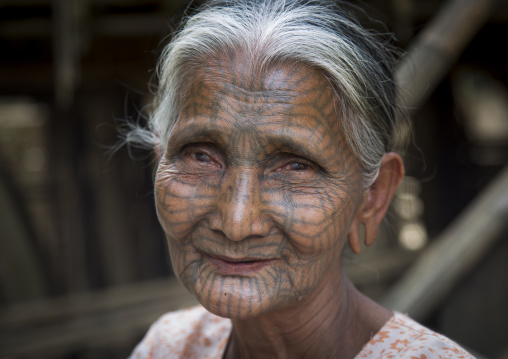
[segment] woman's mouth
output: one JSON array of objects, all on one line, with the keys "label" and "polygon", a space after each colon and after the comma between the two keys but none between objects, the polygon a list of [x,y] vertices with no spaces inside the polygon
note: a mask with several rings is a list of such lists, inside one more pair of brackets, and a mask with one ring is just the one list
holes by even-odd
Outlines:
[{"label": "woman's mouth", "polygon": [[252,275],[260,270],[266,266],[274,262],[276,259],[267,259],[246,257],[242,258],[232,258],[220,256],[214,256],[206,254],[205,253],[205,257],[222,275],[245,276]]}]

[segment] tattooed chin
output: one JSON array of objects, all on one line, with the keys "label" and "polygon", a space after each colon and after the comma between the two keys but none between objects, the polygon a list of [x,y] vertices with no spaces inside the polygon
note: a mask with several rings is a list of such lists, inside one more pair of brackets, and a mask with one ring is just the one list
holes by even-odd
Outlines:
[{"label": "tattooed chin", "polygon": [[[312,277],[308,277],[303,280],[296,275],[299,271],[293,268],[282,258],[264,259],[251,257],[237,258],[204,254],[201,254],[199,258],[187,264],[179,263],[178,258],[174,258],[175,270],[181,269],[179,276],[182,283],[200,302],[209,311],[220,316],[235,319],[248,319],[263,313],[283,307],[300,301],[314,289],[315,284]],[[316,261],[313,266],[320,265],[320,261]],[[313,269],[306,269],[305,272]]]}]

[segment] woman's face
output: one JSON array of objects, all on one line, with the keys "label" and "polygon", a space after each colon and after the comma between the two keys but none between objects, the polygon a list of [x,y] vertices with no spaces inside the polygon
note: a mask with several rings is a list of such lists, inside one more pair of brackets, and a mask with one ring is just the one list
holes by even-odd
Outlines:
[{"label": "woman's face", "polygon": [[180,117],[169,140],[166,152],[160,160],[155,183],[155,194],[158,217],[167,236],[174,272],[186,288],[211,312],[224,317],[245,319],[304,300],[316,290],[340,275],[340,257],[352,219],[361,197],[361,177],[354,158],[343,136],[334,106],[334,94],[326,80],[317,71],[303,66],[285,65],[254,73],[242,61],[210,61],[207,66],[197,69],[188,80]]}]

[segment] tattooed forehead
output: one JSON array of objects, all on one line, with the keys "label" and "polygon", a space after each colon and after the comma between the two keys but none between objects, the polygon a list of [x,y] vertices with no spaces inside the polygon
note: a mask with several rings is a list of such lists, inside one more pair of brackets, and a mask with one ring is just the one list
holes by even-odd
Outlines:
[{"label": "tattooed forehead", "polygon": [[325,147],[329,150],[343,149],[343,138],[337,117],[335,95],[333,90],[321,73],[312,67],[291,63],[281,64],[262,70],[256,70],[240,61],[225,61],[213,60],[207,65],[193,71],[186,87],[179,120],[170,142],[174,145],[187,142],[211,141],[223,146],[234,143],[233,139],[246,135],[251,138],[256,137],[257,144],[265,149],[269,148],[297,152],[303,155],[313,154],[322,155]]},{"label": "tattooed forehead", "polygon": [[[201,71],[193,71],[198,76],[206,76],[208,80],[215,82],[214,80],[223,82],[225,87],[254,94],[257,92],[266,92],[274,94],[283,94],[292,90],[298,90],[298,86],[301,82],[303,78],[314,75],[319,75],[317,70],[303,64],[292,61],[273,61],[263,65],[240,53],[231,53],[227,58],[223,57],[206,57],[199,67]],[[306,70],[310,70],[308,75],[302,75]],[[319,77],[324,77],[320,73]]]}]

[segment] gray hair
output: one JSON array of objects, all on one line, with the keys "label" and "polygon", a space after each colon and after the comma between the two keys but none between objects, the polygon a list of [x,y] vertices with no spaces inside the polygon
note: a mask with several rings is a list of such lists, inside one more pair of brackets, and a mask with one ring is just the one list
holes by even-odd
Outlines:
[{"label": "gray hair", "polygon": [[363,172],[365,186],[370,186],[377,177],[383,155],[390,151],[403,151],[405,144],[404,136],[399,135],[400,129],[395,85],[392,73],[394,61],[394,51],[379,36],[365,29],[335,1],[319,0],[212,0],[207,3],[195,14],[187,18],[183,26],[164,49],[159,61],[158,72],[159,82],[152,114],[148,117],[148,128],[135,128],[127,134],[127,142],[159,147],[162,154],[179,116],[179,105],[187,74],[193,64],[197,65],[207,57],[225,55],[227,51],[244,50],[252,60],[262,68],[270,63],[288,61],[306,64],[319,69],[326,77],[336,93],[338,111],[348,143],[352,149]]}]

